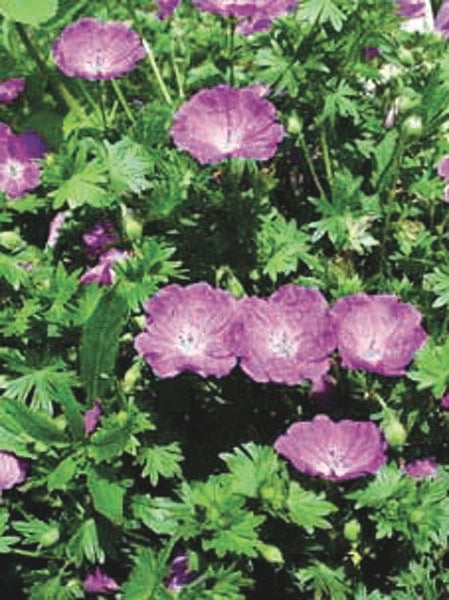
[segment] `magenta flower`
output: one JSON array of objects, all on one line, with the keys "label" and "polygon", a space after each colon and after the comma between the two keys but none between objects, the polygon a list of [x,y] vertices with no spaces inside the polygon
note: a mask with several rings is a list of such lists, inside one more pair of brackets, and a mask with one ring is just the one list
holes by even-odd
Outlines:
[{"label": "magenta flower", "polygon": [[387,459],[385,453],[387,446],[381,435],[380,429],[373,423],[345,420],[334,422],[325,415],[316,415],[312,421],[297,422],[290,426],[287,433],[278,437],[274,445],[276,451],[289,460],[299,472],[332,480],[348,480],[375,473],[386,463]]},{"label": "magenta flower", "polygon": [[244,35],[248,35],[260,31],[265,31],[269,29],[275,19],[291,12],[296,8],[299,0],[193,0],[193,2],[199,10],[216,14],[226,17],[233,17],[239,19],[237,30]]},{"label": "magenta flower", "polygon": [[344,366],[349,369],[361,369],[387,376],[399,376],[404,374],[415,353],[426,341],[427,335],[421,325],[422,314],[412,305],[400,302],[394,295],[368,295],[364,293],[359,293],[337,300],[330,312],[334,321],[338,347]]},{"label": "magenta flower", "polygon": [[449,392],[448,392],[441,398],[441,402],[440,406],[442,410],[449,410]]},{"label": "magenta flower", "polygon": [[213,88],[202,90],[191,97],[175,114],[171,135],[177,147],[187,151],[202,164],[215,163],[227,158],[250,158],[260,160],[267,160],[273,156],[284,135],[283,126],[275,122],[276,109],[269,101],[260,97],[264,94],[265,86],[255,86],[236,90],[226,85],[220,85]]},{"label": "magenta flower", "polygon": [[365,60],[369,61],[379,57],[381,56],[381,52],[378,46],[371,46],[370,47],[366,47],[364,50],[364,56]]},{"label": "magenta flower", "polygon": [[117,78],[131,71],[136,67],[136,63],[145,56],[146,52],[137,33],[121,22],[102,22],[92,18],[82,18],[66,27],[53,45],[53,57],[58,67],[69,77],[78,77],[90,80],[105,80]]},{"label": "magenta flower", "polygon": [[163,288],[143,305],[148,315],[146,330],[135,338],[135,349],[147,362],[159,377],[173,377],[184,371],[194,372],[204,377],[211,375],[222,377],[228,374],[237,363],[234,331],[237,302],[228,292],[212,288],[209,284],[201,282],[182,287],[178,285],[169,285]]},{"label": "magenta flower", "polygon": [[26,478],[26,463],[17,457],[13,453],[6,451],[0,451],[0,499],[3,490],[9,489],[23,482]]},{"label": "magenta flower", "polygon": [[167,589],[178,592],[190,582],[195,575],[188,568],[188,557],[184,554],[180,554],[173,559],[170,566],[170,572],[165,582]]},{"label": "magenta flower", "polygon": [[84,428],[85,434],[88,435],[92,434],[96,429],[101,416],[102,410],[101,403],[97,401],[90,410],[86,411],[83,416]]},{"label": "magenta flower", "polygon": [[25,87],[25,78],[13,78],[0,82],[0,103],[8,104],[14,101],[23,91]]},{"label": "magenta flower", "polygon": [[65,222],[66,217],[66,213],[63,211],[57,213],[50,223],[49,228],[48,239],[47,237],[46,247],[50,248],[54,248],[58,241],[60,236],[60,232]]},{"label": "magenta flower", "polygon": [[120,587],[115,580],[104,573],[97,566],[95,573],[89,574],[86,578],[83,583],[84,590],[89,593],[96,594],[112,594],[119,591]]},{"label": "magenta flower", "polygon": [[445,38],[449,37],[449,4],[448,0],[444,0],[438,12],[434,22],[434,30],[440,33]]},{"label": "magenta flower", "polygon": [[128,259],[129,252],[115,249],[111,249],[100,255],[97,265],[87,270],[80,278],[80,282],[84,284],[95,282],[101,285],[111,285],[115,282],[116,276],[113,266],[116,262]]},{"label": "magenta flower", "polygon": [[436,474],[438,465],[433,457],[429,457],[424,459],[418,459],[405,465],[403,469],[408,476],[417,478],[434,476]]},{"label": "magenta flower", "polygon": [[242,328],[239,346],[240,365],[243,371],[257,382],[274,382],[295,385],[306,379],[317,380],[326,374],[330,366],[329,355],[334,349],[336,345],[335,337],[329,316],[326,300],[318,290],[306,288],[295,285],[283,285],[267,299],[252,297],[240,300],[239,316]]},{"label": "magenta flower", "polygon": [[396,11],[399,16],[410,19],[414,18],[425,17],[426,15],[426,1],[408,0],[396,0],[397,9]]},{"label": "magenta flower", "polygon": [[31,131],[20,135],[15,135],[11,130],[8,125],[0,122],[0,190],[6,193],[7,196],[14,199],[23,196],[26,192],[36,188],[40,183],[40,168],[37,160],[43,157],[48,148],[47,146],[37,133]]},{"label": "magenta flower", "polygon": [[155,0],[158,7],[158,18],[162,20],[170,17],[179,5],[181,0]]},{"label": "magenta flower", "polygon": [[[445,188],[445,192],[444,201],[449,203],[449,157],[445,157],[438,163],[437,169],[438,175],[444,179],[446,184]],[[448,6],[448,24],[449,22],[449,3]],[[448,35],[449,37],[449,32]]]},{"label": "magenta flower", "polygon": [[120,241],[120,239],[113,224],[109,221],[102,221],[97,223],[96,223],[94,227],[83,235],[83,241],[87,249],[87,254],[89,258],[94,258],[103,253],[114,245]]}]

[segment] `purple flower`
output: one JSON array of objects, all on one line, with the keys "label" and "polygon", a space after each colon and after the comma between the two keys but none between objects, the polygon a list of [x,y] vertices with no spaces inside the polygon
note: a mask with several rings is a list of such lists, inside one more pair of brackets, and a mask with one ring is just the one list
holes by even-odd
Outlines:
[{"label": "purple flower", "polygon": [[366,47],[364,50],[364,56],[365,60],[369,61],[380,56],[381,54],[379,47],[376,47],[372,46],[370,47]]},{"label": "purple flower", "polygon": [[87,254],[89,258],[94,258],[103,253],[114,245],[120,241],[120,239],[113,224],[108,221],[102,221],[97,223],[96,223],[94,227],[82,236],[84,243],[87,248]]},{"label": "purple flower", "polygon": [[440,406],[442,410],[449,410],[449,392],[448,392],[441,398],[441,402]]},{"label": "purple flower", "polygon": [[67,26],[53,45],[53,57],[58,67],[69,77],[78,77],[90,80],[104,80],[117,78],[133,70],[137,62],[145,56],[146,52],[137,33],[121,22],[102,22],[92,18],[83,18]]},{"label": "purple flower", "polygon": [[239,19],[238,32],[247,35],[260,31],[265,31],[269,29],[276,18],[287,14],[295,9],[299,0],[193,0],[193,2],[199,10],[216,14],[226,17],[233,17]]},{"label": "purple flower", "polygon": [[25,78],[13,78],[0,82],[0,103],[8,104],[14,101],[23,91],[25,87]]},{"label": "purple flower", "polygon": [[396,12],[399,16],[410,19],[414,18],[425,17],[426,15],[426,1],[408,0],[396,0],[397,7]]},{"label": "purple flower", "polygon": [[343,480],[352,479],[377,472],[386,462],[387,458],[385,454],[387,446],[381,435],[379,428],[373,423],[345,420],[334,422],[325,415],[316,415],[312,421],[297,422],[290,426],[287,433],[278,437],[274,445],[276,451],[289,460],[299,472],[332,480]]},{"label": "purple flower", "polygon": [[446,181],[449,181],[449,157],[447,156],[440,161],[437,167],[437,171],[438,175]]},{"label": "purple flower", "polygon": [[102,412],[102,408],[101,403],[96,401],[91,409],[85,412],[83,417],[85,434],[88,435],[92,434],[95,430],[98,424]]},{"label": "purple flower", "polygon": [[115,281],[116,276],[112,266],[117,262],[128,258],[129,252],[115,249],[111,249],[100,255],[97,265],[87,270],[85,274],[80,277],[80,282],[84,284],[95,282],[101,285],[112,285]]},{"label": "purple flower", "polygon": [[180,3],[180,0],[156,0],[158,8],[158,18],[162,20],[170,17],[173,13]]},{"label": "purple flower", "polygon": [[170,571],[165,583],[166,586],[169,590],[178,592],[191,581],[194,574],[188,568],[188,557],[184,554],[180,554],[173,559],[170,566]]},{"label": "purple flower", "polygon": [[0,190],[6,193],[7,196],[14,199],[23,196],[26,192],[36,188],[40,183],[40,168],[37,159],[42,158],[48,148],[45,143],[36,132],[27,132],[21,135],[15,135],[11,130],[8,125],[0,122]]},{"label": "purple flower", "polygon": [[202,164],[215,163],[227,158],[249,158],[264,160],[271,158],[275,153],[278,145],[284,136],[284,127],[275,122],[276,110],[273,104],[261,97],[264,93],[264,86],[256,86],[239,89],[235,89],[225,85],[220,85],[213,88],[202,90],[191,97],[175,114],[171,132],[174,142],[179,148],[186,150]]},{"label": "purple flower", "polygon": [[234,336],[234,319],[238,302],[228,292],[212,288],[208,283],[200,282],[183,287],[179,285],[169,285],[161,289],[156,295],[145,302],[144,308],[148,315],[146,330],[135,338],[135,348],[145,359],[159,377],[173,377],[184,371],[194,372],[204,377],[211,375],[222,377],[228,374],[236,364],[236,344]]},{"label": "purple flower", "polygon": [[108,576],[104,573],[97,567],[95,573],[89,574],[86,578],[83,583],[84,590],[89,593],[96,594],[112,594],[120,590],[118,583],[112,578]]},{"label": "purple flower", "polygon": [[438,465],[433,457],[429,457],[424,459],[418,459],[405,465],[403,469],[408,476],[417,478],[434,476],[436,474]]},{"label": "purple flower", "polygon": [[426,341],[427,335],[421,325],[422,314],[412,305],[400,302],[394,295],[368,295],[364,293],[359,293],[337,300],[330,312],[334,321],[338,348],[344,366],[349,369],[361,369],[388,376],[399,376],[404,374],[406,366],[410,363],[415,353]]},{"label": "purple flower", "polygon": [[54,248],[58,241],[60,234],[61,228],[63,227],[66,217],[66,213],[63,211],[57,213],[50,223],[49,227],[49,231],[47,240],[46,245],[49,248]]},{"label": "purple flower", "polygon": [[442,4],[438,13],[435,19],[434,26],[434,31],[441,33],[444,38],[449,37],[449,4],[448,0],[444,0],[443,4]]},{"label": "purple flower", "polygon": [[26,478],[26,463],[17,457],[13,453],[6,451],[0,451],[0,499],[3,490],[10,489],[16,485],[22,483]]},{"label": "purple flower", "polygon": [[329,355],[336,346],[335,336],[329,316],[326,300],[318,290],[306,288],[295,285],[283,285],[267,299],[252,297],[240,300],[239,314],[242,328],[239,346],[240,365],[243,371],[257,382],[274,382],[295,385],[306,379],[317,380],[327,373],[330,366]]}]

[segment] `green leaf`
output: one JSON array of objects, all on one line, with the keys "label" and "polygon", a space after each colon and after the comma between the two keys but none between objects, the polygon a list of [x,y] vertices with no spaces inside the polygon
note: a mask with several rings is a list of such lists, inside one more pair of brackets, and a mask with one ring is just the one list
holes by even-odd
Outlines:
[{"label": "green leaf", "polygon": [[99,542],[96,524],[94,518],[90,518],[85,521],[77,528],[75,533],[68,542],[66,548],[66,553],[69,558],[74,561],[77,566],[81,564],[85,557],[91,564],[102,564],[105,559],[105,554]]},{"label": "green leaf", "polygon": [[344,14],[336,5],[332,0],[302,0],[298,13],[300,18],[315,23],[323,24],[330,21],[333,27],[336,31],[340,31],[342,29],[343,21],[347,18]]},{"label": "green leaf", "polygon": [[343,567],[336,568],[332,568],[318,561],[314,561],[312,565],[298,570],[296,575],[301,591],[310,590],[314,592],[314,600],[327,600],[330,598],[333,600],[346,600],[348,597],[349,589],[346,581]]},{"label": "green leaf", "polygon": [[1,537],[0,538],[0,554],[9,554],[13,551],[12,550],[10,546],[20,541],[20,538],[17,536],[3,536]]},{"label": "green leaf", "polygon": [[104,393],[110,386],[110,379],[113,374],[118,351],[119,337],[127,314],[127,301],[113,290],[102,297],[93,313],[84,326],[81,341],[80,356],[81,376],[86,389],[88,402],[91,403],[98,398],[102,398]]},{"label": "green leaf", "polygon": [[100,476],[94,471],[88,472],[88,488],[92,498],[95,510],[119,526],[123,521],[123,499],[126,492],[125,488],[121,485],[117,483],[113,483],[107,479]]},{"label": "green leaf", "polygon": [[132,503],[132,508],[134,516],[141,521],[150,529],[159,535],[174,535],[177,531],[179,527],[179,519],[183,516],[188,519],[191,511],[186,505],[163,497],[157,498],[151,498],[143,496],[134,496]]},{"label": "green leaf", "polygon": [[77,462],[75,458],[70,456],[60,462],[56,468],[52,471],[50,473],[48,477],[47,483],[49,491],[52,491],[58,489],[65,489],[68,483],[73,477],[76,471],[77,466]]},{"label": "green leaf", "polygon": [[160,583],[165,573],[165,565],[160,565],[157,557],[151,549],[147,548],[141,548],[139,553],[135,560],[135,565],[128,579],[122,587],[123,593],[122,600],[151,600],[154,596],[155,590]]},{"label": "green leaf", "polygon": [[123,426],[120,426],[115,419],[102,421],[102,427],[92,435],[90,439],[91,443],[88,449],[88,454],[97,462],[106,461],[114,458],[122,454],[130,438],[132,430],[132,423],[128,419]]},{"label": "green leaf", "polygon": [[289,516],[293,522],[303,527],[310,534],[316,528],[329,528],[332,526],[325,517],[334,512],[337,511],[337,507],[333,504],[323,499],[323,494],[316,494],[310,491],[306,491],[296,482],[291,482],[289,488],[287,503],[287,507],[289,511]]},{"label": "green leaf", "polygon": [[27,521],[12,521],[11,525],[17,532],[21,534],[23,538],[22,543],[27,544],[37,544],[39,548],[52,546],[54,544],[59,540],[59,525],[55,522],[45,522],[35,518]]},{"label": "green leaf", "polygon": [[423,348],[420,349],[415,356],[415,361],[413,369],[407,373],[407,376],[418,383],[418,390],[431,388],[433,393],[436,398],[440,398],[449,384],[449,336],[443,345],[437,346],[433,339],[429,339]]},{"label": "green leaf", "polygon": [[0,0],[0,11],[6,19],[22,23],[36,26],[49,20],[56,14],[58,7],[58,0]]},{"label": "green leaf", "polygon": [[48,446],[57,445],[65,445],[67,440],[66,434],[54,424],[53,420],[41,413],[28,409],[24,404],[19,401],[7,398],[3,398],[0,402],[0,422],[3,428],[13,433],[24,434],[30,439],[39,441]]},{"label": "green leaf", "polygon": [[203,540],[203,547],[205,550],[214,549],[218,557],[222,557],[228,553],[253,557],[257,556],[260,543],[256,529],[265,521],[265,516],[257,515],[250,511],[244,512],[242,510],[239,520],[230,524],[223,525],[221,529],[217,531],[211,540]]},{"label": "green leaf", "polygon": [[106,139],[105,142],[107,153],[106,169],[108,169],[113,189],[119,194],[128,191],[138,194],[151,186],[145,176],[151,174],[153,170],[153,165],[150,157],[143,146],[126,137],[111,145]]},{"label": "green leaf", "polygon": [[143,465],[142,476],[144,477],[149,476],[151,485],[156,486],[160,476],[165,478],[180,477],[182,473],[179,463],[184,460],[181,449],[178,442],[174,442],[164,446],[160,445],[149,448],[143,448],[139,453],[138,460],[139,464]]},{"label": "green leaf", "polygon": [[435,267],[432,273],[424,275],[423,282],[423,286],[425,290],[433,292],[437,297],[431,307],[438,308],[449,305],[449,271],[448,267],[443,265],[441,268]]}]

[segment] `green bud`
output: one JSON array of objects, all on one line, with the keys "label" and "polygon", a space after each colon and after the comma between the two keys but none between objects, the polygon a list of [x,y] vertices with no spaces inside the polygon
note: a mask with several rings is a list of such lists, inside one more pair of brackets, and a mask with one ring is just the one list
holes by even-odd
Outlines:
[{"label": "green bud", "polygon": [[262,543],[258,548],[260,554],[267,562],[272,563],[284,563],[284,559],[282,554],[280,550],[276,546]]},{"label": "green bud", "polygon": [[344,524],[344,537],[349,541],[354,542],[358,540],[360,536],[361,530],[361,525],[357,519],[352,519]]},{"label": "green bud", "polygon": [[142,226],[141,222],[137,220],[134,216],[132,211],[123,204],[122,203],[121,208],[124,229],[127,235],[130,240],[136,240],[142,237]]},{"label": "green bud", "polygon": [[404,121],[402,129],[405,135],[412,137],[416,136],[420,136],[423,130],[422,121],[421,117],[415,115],[411,115]]},{"label": "green bud", "polygon": [[383,424],[382,428],[386,439],[389,444],[394,447],[398,446],[402,446],[405,442],[407,438],[407,432],[405,428],[402,424],[397,418],[393,416],[389,416],[387,420]]},{"label": "green bud", "polygon": [[13,250],[19,247],[23,242],[19,234],[14,231],[5,231],[0,234],[0,245],[8,250]]},{"label": "green bud", "polygon": [[302,129],[302,122],[300,118],[298,116],[296,112],[293,112],[288,119],[287,124],[287,131],[292,134],[297,135],[301,133]]},{"label": "green bud", "polygon": [[43,534],[40,538],[39,543],[41,547],[48,547],[56,543],[59,539],[59,529],[57,525],[55,525]]}]

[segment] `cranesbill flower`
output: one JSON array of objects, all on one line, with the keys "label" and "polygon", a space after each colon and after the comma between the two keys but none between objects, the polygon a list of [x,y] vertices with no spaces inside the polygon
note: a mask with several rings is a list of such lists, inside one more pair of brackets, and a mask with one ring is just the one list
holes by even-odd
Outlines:
[{"label": "cranesbill flower", "polygon": [[[437,167],[437,171],[439,176],[444,179],[445,183],[446,183],[444,200],[449,203],[449,157],[445,156],[439,163]],[[449,22],[449,3],[448,5],[448,24]]]},{"label": "cranesbill flower", "polygon": [[404,466],[404,471],[408,476],[417,478],[434,476],[436,474],[438,465],[433,457],[429,457],[424,459],[418,459],[409,463]]},{"label": "cranesbill flower", "polygon": [[36,188],[40,183],[40,168],[37,160],[43,157],[48,150],[48,147],[39,135],[35,132],[30,131],[20,135],[15,135],[6,123],[0,123],[0,190],[6,193],[7,196],[14,199],[23,196],[26,192]]},{"label": "cranesbill flower", "polygon": [[66,27],[53,45],[53,57],[58,67],[69,77],[78,77],[89,80],[102,80],[115,79],[135,69],[136,63],[145,56],[146,52],[137,33],[121,22],[102,22],[94,18],[82,18]]},{"label": "cranesbill flower", "polygon": [[87,249],[87,254],[89,258],[94,258],[103,253],[114,245],[120,241],[120,239],[113,224],[109,221],[102,221],[97,223],[96,223],[94,227],[83,235],[83,241]]},{"label": "cranesbill flower", "polygon": [[202,164],[215,163],[227,158],[250,158],[260,160],[267,160],[275,154],[278,145],[283,138],[284,132],[283,126],[275,122],[276,110],[273,104],[262,97],[265,91],[264,86],[256,86],[239,89],[232,88],[227,85],[219,85],[213,88],[202,90],[191,97],[175,114],[171,132],[174,142],[179,148],[186,150]]},{"label": "cranesbill flower", "polygon": [[158,8],[158,17],[162,20],[170,17],[179,5],[181,0],[155,0]]},{"label": "cranesbill flower", "polygon": [[426,2],[417,0],[396,0],[397,9],[396,10],[397,14],[402,17],[412,19],[410,18],[415,18],[424,17],[426,14]]},{"label": "cranesbill flower", "polygon": [[349,369],[361,369],[387,376],[399,376],[404,374],[415,353],[426,341],[427,335],[421,325],[422,315],[414,306],[399,301],[395,295],[368,295],[364,293],[358,293],[338,300],[331,309],[330,313],[335,325],[338,349],[345,367]]},{"label": "cranesbill flower", "polygon": [[365,60],[369,61],[374,59],[380,57],[381,53],[380,48],[376,46],[371,46],[365,48],[363,53]]},{"label": "cranesbill flower", "polygon": [[448,391],[441,399],[441,405],[440,405],[443,410],[449,410],[449,393]]},{"label": "cranesbill flower", "polygon": [[80,277],[80,282],[84,284],[95,282],[101,285],[111,285],[115,282],[116,276],[113,266],[116,262],[124,260],[128,258],[129,252],[115,249],[111,249],[100,255],[97,265],[87,270],[85,274]]},{"label": "cranesbill flower", "polygon": [[97,401],[90,410],[86,411],[83,416],[84,428],[85,434],[88,435],[92,434],[96,429],[102,412],[102,408],[101,403]]},{"label": "cranesbill flower", "polygon": [[51,221],[49,227],[49,231],[47,240],[46,247],[50,248],[54,248],[58,241],[60,236],[60,232],[65,222],[66,217],[66,213],[63,211],[57,213]]},{"label": "cranesbill flower", "polygon": [[234,17],[239,19],[237,30],[244,35],[248,35],[260,31],[265,31],[269,29],[275,19],[291,12],[296,8],[299,0],[193,0],[193,2],[198,9],[203,11],[212,13],[227,17]]},{"label": "cranesbill flower", "polygon": [[445,38],[449,37],[449,4],[448,0],[444,0],[439,10],[435,19],[434,26],[435,31],[440,33]]},{"label": "cranesbill flower", "polygon": [[13,453],[6,451],[0,451],[0,499],[3,490],[9,489],[23,482],[26,478],[26,466],[25,462],[18,458]]},{"label": "cranesbill flower", "polygon": [[185,371],[194,372],[204,377],[211,375],[222,377],[228,374],[236,364],[236,344],[234,336],[234,321],[237,305],[236,299],[225,291],[212,288],[209,284],[202,282],[185,286],[169,285],[161,289],[156,295],[145,302],[144,308],[148,316],[146,330],[135,338],[135,349],[147,362],[159,377],[173,377]]},{"label": "cranesbill flower", "polygon": [[373,423],[348,420],[334,422],[325,415],[316,415],[312,421],[297,422],[290,426],[286,433],[278,437],[274,445],[276,451],[289,460],[299,472],[332,480],[348,480],[375,473],[386,463],[387,458],[385,454],[387,446],[381,435],[380,429]]},{"label": "cranesbill flower", "polygon": [[178,592],[191,581],[194,575],[188,568],[188,557],[184,554],[180,554],[173,559],[170,566],[170,572],[165,582],[167,589]]},{"label": "cranesbill flower", "polygon": [[242,328],[239,345],[240,366],[244,372],[257,382],[272,382],[296,385],[305,379],[318,380],[328,371],[330,366],[329,355],[336,346],[336,341],[325,298],[318,290],[306,288],[295,285],[283,285],[267,299],[252,297],[240,300],[239,319]]},{"label": "cranesbill flower", "polygon": [[97,566],[95,573],[92,573],[87,576],[83,583],[84,590],[89,593],[96,594],[112,594],[119,591],[120,587],[115,580],[104,573]]},{"label": "cranesbill flower", "polygon": [[0,103],[8,104],[14,101],[23,91],[25,87],[25,78],[13,78],[0,82]]}]

